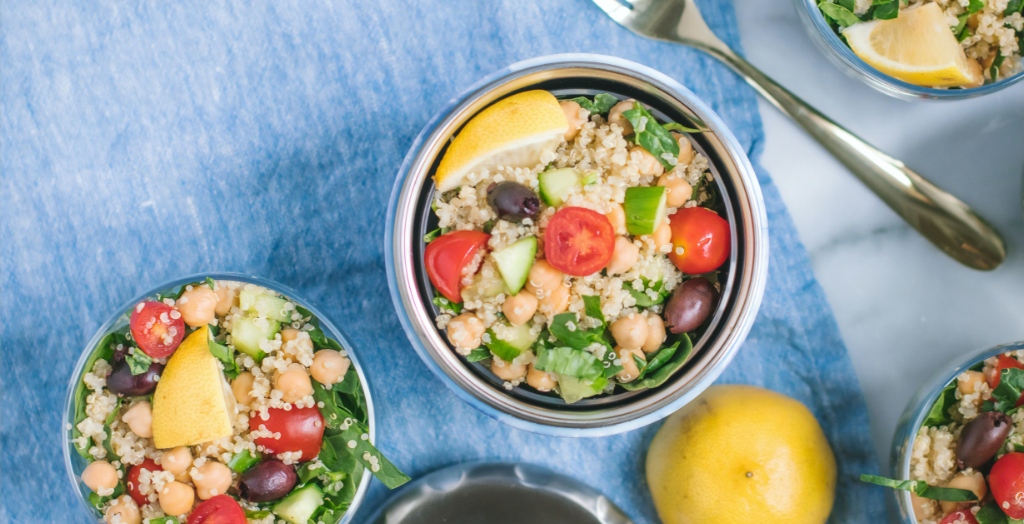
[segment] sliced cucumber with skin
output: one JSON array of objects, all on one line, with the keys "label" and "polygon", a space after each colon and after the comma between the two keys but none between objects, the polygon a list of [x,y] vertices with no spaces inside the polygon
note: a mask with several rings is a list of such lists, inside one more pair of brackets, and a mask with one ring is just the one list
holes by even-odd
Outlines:
[{"label": "sliced cucumber with skin", "polygon": [[651,235],[662,224],[666,216],[666,200],[667,194],[665,186],[654,186],[652,187],[631,187],[626,190],[623,207],[625,214],[627,230],[632,235]]},{"label": "sliced cucumber with skin", "polygon": [[310,518],[317,509],[323,505],[324,498],[322,490],[315,484],[309,484],[304,487],[297,489],[273,506],[272,512],[279,517],[293,524],[307,524]]},{"label": "sliced cucumber with skin", "polygon": [[564,198],[569,189],[580,185],[581,173],[577,169],[569,168],[563,168],[543,172],[538,175],[539,183],[539,194],[546,204],[550,206],[561,206],[564,202]]},{"label": "sliced cucumber with skin", "polygon": [[490,340],[486,345],[491,352],[506,362],[510,362],[520,355],[522,352],[530,349],[537,338],[530,331],[531,323],[527,322],[519,326],[515,326],[503,321],[504,325],[509,327],[515,332],[515,336],[510,340],[505,340],[499,339],[491,329],[486,330]]},{"label": "sliced cucumber with skin", "polygon": [[260,348],[260,342],[274,339],[276,334],[280,331],[280,323],[272,320],[267,320],[267,327],[261,327],[256,324],[254,318],[250,317],[244,317],[233,322],[231,327],[232,343],[236,349],[252,357],[258,362],[265,356],[265,352]]},{"label": "sliced cucumber with skin", "polygon": [[282,298],[268,295],[258,294],[243,290],[239,295],[239,304],[240,308],[251,314],[261,314],[274,321],[283,322],[291,321],[291,314],[293,310],[285,310],[285,305],[289,302]]},{"label": "sliced cucumber with skin", "polygon": [[502,278],[511,294],[516,294],[522,289],[526,282],[535,258],[537,247],[537,238],[530,236],[521,239],[493,253],[494,258]]},{"label": "sliced cucumber with skin", "polygon": [[472,284],[463,288],[460,292],[460,294],[464,302],[470,302],[495,297],[502,293],[508,294],[504,281],[499,278],[485,278],[484,273],[488,270],[501,273],[490,256],[488,256],[475,276]]}]

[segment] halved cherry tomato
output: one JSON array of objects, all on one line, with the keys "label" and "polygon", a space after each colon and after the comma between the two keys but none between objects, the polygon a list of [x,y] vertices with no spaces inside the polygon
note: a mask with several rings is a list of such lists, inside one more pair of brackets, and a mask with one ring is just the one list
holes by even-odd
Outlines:
[{"label": "halved cherry tomato", "polygon": [[460,280],[467,275],[463,274],[467,267],[472,261],[478,250],[484,247],[491,236],[479,231],[453,231],[440,236],[426,246],[424,254],[424,261],[426,270],[431,281],[441,294],[454,303],[462,303],[460,292]]},{"label": "halved cherry tomato", "polygon": [[1000,384],[1001,378],[1001,374],[1004,369],[1024,369],[1024,364],[1023,364],[1015,358],[1000,354],[997,358],[998,360],[994,375],[987,377],[989,379],[990,385],[993,390]]},{"label": "halved cherry tomato", "polygon": [[953,512],[946,516],[939,524],[979,524],[971,510],[970,509]]},{"label": "halved cherry tomato", "polygon": [[549,264],[564,273],[576,276],[586,276],[598,272],[607,265],[613,255],[615,240],[614,230],[609,220],[603,215],[589,209],[577,207],[566,207],[556,213],[550,218],[545,234],[545,256]]},{"label": "halved cherry tomato", "polygon": [[149,356],[155,358],[162,358],[172,355],[185,336],[185,326],[182,318],[175,309],[161,302],[151,301],[146,301],[135,307],[132,311],[130,322],[130,331],[139,348]]},{"label": "halved cherry tomato", "polygon": [[[699,207],[681,209],[669,216],[673,249],[668,256],[675,266],[686,274],[701,274],[710,272],[721,266],[728,257],[731,249],[731,240],[728,222],[712,211]],[[675,253],[680,246],[684,252],[680,255]]]},{"label": "halved cherry tomato", "polygon": [[991,492],[996,501],[1006,514],[1013,519],[1024,519],[1024,453],[1014,452],[1005,455],[995,462],[989,474],[989,484]]},{"label": "halved cherry tomato", "polygon": [[275,455],[280,453],[302,451],[300,461],[305,462],[311,460],[317,456],[321,447],[325,426],[323,417],[316,407],[298,408],[293,405],[291,409],[273,408],[268,409],[269,419],[264,421],[260,415],[254,415],[249,420],[250,431],[259,429],[261,425],[271,432],[280,433],[280,438],[266,437],[255,438],[255,443],[264,447],[266,453]]},{"label": "halved cherry tomato", "polygon": [[213,497],[203,502],[192,511],[188,518],[188,524],[246,524],[247,520],[244,512],[240,506],[234,499],[227,495],[222,494]]},{"label": "halved cherry tomato", "polygon": [[132,467],[129,471],[127,479],[127,486],[129,494],[136,503],[140,507],[150,503],[147,497],[141,494],[139,490],[139,476],[144,468],[150,472],[163,471],[163,468],[155,463],[152,459],[147,458],[141,463]]}]

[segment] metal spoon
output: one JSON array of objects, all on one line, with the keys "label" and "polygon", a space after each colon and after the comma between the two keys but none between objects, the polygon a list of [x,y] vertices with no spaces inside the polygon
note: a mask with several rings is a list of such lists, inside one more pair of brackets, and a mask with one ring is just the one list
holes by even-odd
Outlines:
[{"label": "metal spoon", "polygon": [[626,0],[629,6],[614,0],[593,0],[605,13],[622,26],[641,36],[687,45],[705,52],[726,64],[778,109],[793,119],[830,152],[912,227],[949,256],[968,267],[981,270],[991,270],[999,266],[1006,257],[1005,244],[998,233],[963,202],[934,185],[899,161],[885,154],[834,122],[775,82],[735,53],[709,30],[695,3],[684,0]]}]

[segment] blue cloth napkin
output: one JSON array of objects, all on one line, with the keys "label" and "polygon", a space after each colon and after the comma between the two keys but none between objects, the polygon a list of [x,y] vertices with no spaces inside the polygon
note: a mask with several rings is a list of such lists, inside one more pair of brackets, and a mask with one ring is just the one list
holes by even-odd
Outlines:
[{"label": "blue cloth napkin", "polygon": [[[657,426],[601,439],[561,439],[535,435],[500,425],[459,401],[428,372],[406,340],[387,293],[383,257],[384,212],[397,168],[416,134],[440,107],[482,76],[518,60],[560,52],[590,52],[618,56],[659,69],[695,91],[721,115],[756,162],[764,142],[753,91],[711,58],[683,47],[638,38],[617,26],[587,0],[454,0],[361,2],[353,0],[244,0],[152,2],[13,0],[2,3],[0,42],[2,120],[0,233],[2,442],[3,491],[0,518],[4,523],[86,521],[68,486],[61,459],[62,405],[71,367],[94,332],[123,300],[169,279],[199,271],[230,270],[262,275],[300,289],[349,332],[373,385],[379,416],[379,445],[389,458],[414,477],[452,463],[488,459],[532,462],[569,474],[601,490],[639,523],[658,523],[643,477],[644,451]],[[835,323],[777,190],[763,169],[758,168],[771,226],[771,274],[760,315],[747,342],[720,381],[759,384],[795,397],[809,406],[821,422],[839,460],[840,480],[832,523],[879,522],[884,518],[882,491],[854,481],[856,474],[877,471],[863,398]],[[732,4],[725,0],[703,0],[700,7],[714,31],[734,47],[739,45]],[[372,508],[387,499],[388,491],[376,482],[365,503]]]}]

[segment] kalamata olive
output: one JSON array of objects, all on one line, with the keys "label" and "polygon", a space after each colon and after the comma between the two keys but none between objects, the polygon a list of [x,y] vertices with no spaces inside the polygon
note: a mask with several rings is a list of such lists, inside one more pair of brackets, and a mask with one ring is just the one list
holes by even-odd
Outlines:
[{"label": "kalamata olive", "polygon": [[540,202],[538,196],[529,188],[521,184],[510,181],[505,181],[492,185],[488,188],[487,203],[496,212],[498,218],[512,222],[518,222],[526,218],[535,218],[540,211]]},{"label": "kalamata olive", "polygon": [[258,464],[247,470],[241,477],[238,487],[239,496],[252,502],[267,502],[282,498],[290,492],[297,482],[297,476],[292,465],[287,465],[276,459],[269,459]]},{"label": "kalamata olive", "polygon": [[1013,428],[1013,423],[1010,417],[1000,412],[982,412],[962,429],[956,449],[957,464],[960,469],[971,468],[979,468],[988,462],[999,450]]},{"label": "kalamata olive", "polygon": [[698,277],[686,281],[675,289],[665,308],[665,323],[672,333],[684,333],[692,331],[697,328],[705,322],[718,302],[718,292],[708,280],[702,277]]},{"label": "kalamata olive", "polygon": [[159,376],[163,371],[165,365],[155,362],[151,363],[146,371],[137,375],[132,375],[127,360],[122,359],[114,363],[111,372],[106,380],[107,389],[118,394],[129,397],[149,395],[155,390]]}]

